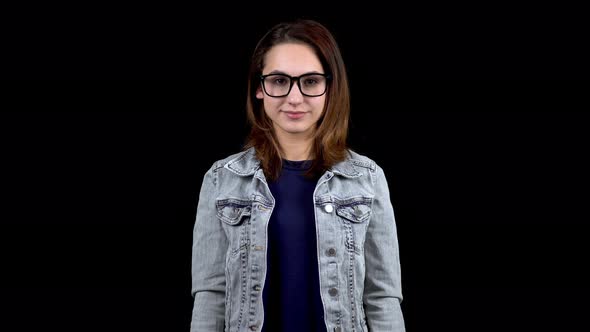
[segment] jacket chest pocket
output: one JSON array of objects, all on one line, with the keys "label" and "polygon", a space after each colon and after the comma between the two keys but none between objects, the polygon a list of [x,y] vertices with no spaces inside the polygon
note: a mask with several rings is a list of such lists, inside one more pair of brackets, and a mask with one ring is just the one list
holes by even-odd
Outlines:
[{"label": "jacket chest pocket", "polygon": [[363,249],[366,232],[369,221],[372,215],[372,204],[373,198],[370,196],[351,196],[353,197],[341,198],[335,198],[334,200],[336,207],[336,213],[339,218],[346,233],[346,247],[348,251],[353,252],[359,255],[363,254]]},{"label": "jacket chest pocket", "polygon": [[230,249],[232,256],[237,254],[243,250],[247,250],[249,243],[249,238],[250,220],[252,209],[252,200],[236,198],[221,198],[216,200],[216,204],[217,216],[223,224],[230,243]]}]

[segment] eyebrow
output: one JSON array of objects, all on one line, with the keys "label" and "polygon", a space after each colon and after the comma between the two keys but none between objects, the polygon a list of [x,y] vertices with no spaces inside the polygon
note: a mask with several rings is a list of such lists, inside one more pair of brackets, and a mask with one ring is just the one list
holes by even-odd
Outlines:
[{"label": "eyebrow", "polygon": [[[298,77],[296,76],[292,76],[288,74],[285,72],[278,70],[274,70],[269,73],[265,75],[276,74],[280,74],[292,77]],[[310,74],[323,74],[323,73],[316,71],[309,71],[311,72],[306,72],[298,76],[300,76]]]}]

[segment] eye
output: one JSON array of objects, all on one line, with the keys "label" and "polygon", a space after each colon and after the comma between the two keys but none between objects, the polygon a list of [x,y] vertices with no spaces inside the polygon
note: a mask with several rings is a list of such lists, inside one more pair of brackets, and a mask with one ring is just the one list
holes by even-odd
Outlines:
[{"label": "eye", "polygon": [[319,83],[317,81],[317,80],[311,78],[307,78],[309,79],[304,80],[304,84],[309,86],[312,85]]},{"label": "eye", "polygon": [[323,82],[324,78],[323,76],[317,75],[310,75],[312,76],[307,76],[303,79],[302,83],[306,86],[310,86],[309,87],[320,84]]},{"label": "eye", "polygon": [[289,86],[290,84],[290,80],[288,76],[280,75],[270,75],[265,78],[265,83],[276,87],[282,87]]},{"label": "eye", "polygon": [[283,77],[278,77],[273,79],[272,84],[279,85],[284,85],[288,84],[288,79],[287,79]]}]

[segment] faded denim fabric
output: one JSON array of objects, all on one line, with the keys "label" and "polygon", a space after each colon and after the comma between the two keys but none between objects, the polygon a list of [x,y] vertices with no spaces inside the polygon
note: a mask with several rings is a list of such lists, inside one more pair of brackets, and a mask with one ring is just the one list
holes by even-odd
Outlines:
[{"label": "faded denim fabric", "polygon": [[[318,181],[314,193],[319,279],[327,330],[338,332],[404,332],[405,326],[400,304],[402,300],[400,265],[396,225],[387,182],[382,168],[368,158],[349,149],[349,157],[326,171]],[[191,326],[191,332],[244,332],[260,331],[264,320],[262,288],[265,283],[266,267],[267,225],[274,207],[274,201],[254,150],[252,148],[215,162],[205,175],[201,187],[193,236],[192,259],[192,285],[191,294],[194,298]]]}]

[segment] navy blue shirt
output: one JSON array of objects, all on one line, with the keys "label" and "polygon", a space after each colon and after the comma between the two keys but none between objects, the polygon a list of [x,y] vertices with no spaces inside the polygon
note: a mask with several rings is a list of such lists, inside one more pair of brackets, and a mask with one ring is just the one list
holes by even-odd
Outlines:
[{"label": "navy blue shirt", "polygon": [[318,178],[308,179],[303,176],[303,172],[311,166],[311,160],[291,161],[283,159],[283,166],[281,175],[277,181],[269,182],[269,188],[275,200],[275,207],[270,218],[268,227],[267,272],[263,293],[263,301],[265,313],[262,332],[325,332],[324,312],[320,296],[316,233],[313,200],[313,194]]}]

